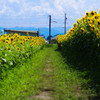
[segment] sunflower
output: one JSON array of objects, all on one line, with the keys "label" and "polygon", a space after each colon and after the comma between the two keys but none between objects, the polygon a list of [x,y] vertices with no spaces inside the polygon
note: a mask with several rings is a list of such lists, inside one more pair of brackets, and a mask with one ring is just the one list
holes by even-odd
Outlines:
[{"label": "sunflower", "polygon": [[14,38],[12,36],[10,40],[13,41],[14,41]]},{"label": "sunflower", "polygon": [[77,21],[78,25],[80,21],[78,18]]},{"label": "sunflower", "polygon": [[95,31],[93,30],[95,30],[95,26],[93,24],[91,27],[91,30]]},{"label": "sunflower", "polygon": [[5,38],[4,37],[0,37],[2,38],[0,39],[2,43],[5,42]]},{"label": "sunflower", "polygon": [[10,47],[5,48],[8,50],[10,50]]},{"label": "sunflower", "polygon": [[90,13],[92,16],[95,15],[96,12],[92,11]]},{"label": "sunflower", "polygon": [[82,26],[81,31],[83,33],[85,31],[83,27]]},{"label": "sunflower", "polygon": [[20,48],[18,47],[15,49],[18,51],[20,51]]},{"label": "sunflower", "polygon": [[6,40],[6,43],[9,44],[9,42],[10,41]]},{"label": "sunflower", "polygon": [[24,45],[24,42],[22,41],[19,43],[22,45]]},{"label": "sunflower", "polygon": [[76,23],[73,24],[75,28],[76,24]]},{"label": "sunflower", "polygon": [[18,37],[18,33],[15,33],[14,36],[17,37]]},{"label": "sunflower", "polygon": [[87,11],[86,13],[87,17],[89,14]]},{"label": "sunflower", "polygon": [[98,21],[98,25],[100,25],[100,21]]},{"label": "sunflower", "polygon": [[98,19],[100,17],[96,16],[95,15],[95,19]]},{"label": "sunflower", "polygon": [[33,45],[33,43],[31,43],[31,48]]},{"label": "sunflower", "polygon": [[91,20],[89,17],[88,19],[89,23]]},{"label": "sunflower", "polygon": [[100,38],[100,34],[99,30],[97,30],[96,35],[99,40]]},{"label": "sunflower", "polygon": [[2,35],[5,37],[8,35],[6,34]]},{"label": "sunflower", "polygon": [[29,41],[27,40],[29,39],[25,39],[25,42]]},{"label": "sunflower", "polygon": [[27,38],[30,39],[30,37]]}]

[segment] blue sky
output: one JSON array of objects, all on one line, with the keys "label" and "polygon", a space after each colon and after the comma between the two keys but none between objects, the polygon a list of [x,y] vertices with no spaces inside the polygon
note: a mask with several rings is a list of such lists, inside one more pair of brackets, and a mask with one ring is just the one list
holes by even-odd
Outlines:
[{"label": "blue sky", "polygon": [[[0,27],[17,27],[15,26],[24,27],[48,27],[48,15],[52,15],[52,21],[52,27],[63,27],[64,17],[64,13],[66,12],[68,20],[67,21],[67,26],[72,26],[75,21],[76,23],[76,19],[84,16],[86,11],[90,12],[92,10],[98,11],[100,7],[100,0],[0,0]],[[54,23],[53,21],[55,21],[58,23]]]}]

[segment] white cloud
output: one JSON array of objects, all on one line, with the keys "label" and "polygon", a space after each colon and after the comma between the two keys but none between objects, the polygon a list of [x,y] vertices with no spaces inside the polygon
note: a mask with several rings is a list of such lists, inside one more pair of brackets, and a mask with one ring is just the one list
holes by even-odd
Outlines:
[{"label": "white cloud", "polygon": [[[37,4],[33,1],[29,2],[25,0],[8,0],[8,3],[10,2],[11,3],[20,3],[17,5],[20,5],[19,8],[20,6],[20,10],[18,14],[19,16],[22,12],[22,14],[25,13],[23,14],[30,12],[35,13],[33,12],[48,14],[54,14],[55,16],[55,12],[57,14],[66,12],[67,13],[70,15],[70,14],[74,12],[74,13],[79,14],[83,13],[83,11],[90,10],[94,8],[97,8],[97,3],[95,2],[96,0],[87,0],[89,1],[85,0],[77,0],[79,1],[74,0],[70,0],[70,3],[69,0],[54,0],[48,1],[44,0],[40,0],[40,5],[38,2]],[[9,10],[11,9],[10,4],[7,4],[8,6],[6,7],[10,9]],[[49,4],[52,2],[54,3],[52,3],[54,7],[51,7],[53,6]],[[12,11],[16,12],[16,9],[12,9]],[[87,2],[91,2],[91,6],[89,3]],[[100,0],[98,0],[99,2]],[[5,6],[4,8],[6,8]]]},{"label": "white cloud", "polygon": [[19,0],[8,0],[8,2],[13,3],[19,3],[21,1]]},{"label": "white cloud", "polygon": [[[69,23],[72,22],[74,22],[72,21],[77,19],[75,18],[80,18],[84,15],[86,11],[96,10],[96,12],[99,8],[99,4],[100,0],[96,1],[98,0],[77,0],[79,1],[73,0],[68,1],[70,0],[41,0],[35,1],[37,0],[33,1],[35,0],[32,1],[28,0],[0,0],[0,16],[8,16],[14,19],[19,18],[27,19],[25,18],[29,17],[33,17],[35,21],[36,16],[38,18],[40,19],[37,20],[38,22],[43,19],[42,15],[47,15],[47,17],[50,13],[51,14],[53,18],[61,20],[65,19],[64,18],[64,13],[66,12],[68,19]],[[40,15],[42,16],[39,16]]]}]

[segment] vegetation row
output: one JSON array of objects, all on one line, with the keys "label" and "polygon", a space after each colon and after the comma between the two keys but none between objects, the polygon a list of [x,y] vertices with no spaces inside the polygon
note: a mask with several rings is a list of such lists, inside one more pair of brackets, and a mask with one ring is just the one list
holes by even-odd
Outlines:
[{"label": "vegetation row", "polygon": [[88,69],[100,68],[100,9],[98,14],[96,11],[86,12],[85,16],[80,19],[77,19],[77,23],[74,23],[74,26],[64,35],[58,35],[56,39],[58,44],[58,47],[61,48],[68,59],[72,63],[79,65],[77,66],[81,66],[81,65],[90,68]]},{"label": "vegetation row", "polygon": [[5,71],[14,67],[18,64],[24,64],[21,62],[26,62],[24,61],[28,59],[26,58],[29,58],[32,54],[36,52],[43,47],[44,44],[46,43],[44,38],[40,37],[33,37],[28,35],[28,34],[27,32],[27,36],[20,36],[19,34],[15,33],[14,35],[12,34],[6,34],[0,35],[0,77],[3,78]]}]

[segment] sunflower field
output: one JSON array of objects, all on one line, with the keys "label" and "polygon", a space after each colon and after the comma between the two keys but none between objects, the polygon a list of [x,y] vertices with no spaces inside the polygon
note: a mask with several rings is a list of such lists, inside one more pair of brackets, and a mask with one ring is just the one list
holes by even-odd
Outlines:
[{"label": "sunflower field", "polygon": [[100,10],[99,8],[99,13],[95,12],[97,11],[86,12],[85,16],[80,19],[77,19],[77,23],[74,23],[73,27],[64,35],[58,35],[56,38],[58,45],[58,46],[63,52],[65,56],[66,54],[67,59],[73,63],[74,63],[80,66],[82,65],[87,66],[91,69],[92,68],[93,70],[94,66],[96,68],[100,68]]},{"label": "sunflower field", "polygon": [[[24,61],[28,59],[26,58],[28,58],[33,54],[42,48],[45,43],[46,43],[44,38],[40,37],[36,37],[28,36],[28,33],[27,36],[20,36],[19,34],[15,33],[14,35],[12,34],[6,34],[0,35],[0,77],[2,77],[2,75],[5,71],[14,67],[18,64],[22,64],[22,62],[26,62]],[[2,31],[1,33],[3,33]]]}]

